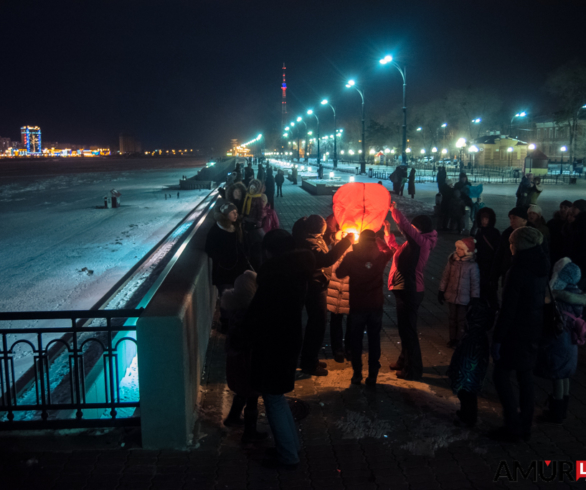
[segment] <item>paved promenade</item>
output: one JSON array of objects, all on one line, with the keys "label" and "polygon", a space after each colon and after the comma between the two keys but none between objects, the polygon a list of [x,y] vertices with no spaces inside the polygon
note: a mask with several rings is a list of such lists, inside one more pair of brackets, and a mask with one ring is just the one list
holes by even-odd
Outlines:
[{"label": "paved promenade", "polygon": [[[531,488],[562,488],[579,485],[570,480],[532,483],[533,474],[517,483],[508,483],[506,477],[492,483],[502,461],[506,461],[513,473],[516,460],[525,472],[532,462],[552,461],[545,471],[545,478],[562,461],[586,460],[586,369],[582,349],[579,371],[572,383],[568,418],[563,426],[534,424],[532,441],[515,444],[494,443],[484,436],[484,432],[500,425],[500,409],[489,372],[479,404],[479,424],[473,431],[456,427],[453,422],[458,401],[451,391],[445,374],[453,351],[445,346],[448,339],[447,306],[441,307],[436,300],[439,278],[458,235],[442,234],[427,267],[426,295],[420,311],[419,328],[425,373],[421,382],[399,381],[388,367],[400,351],[394,299],[387,291],[382,336],[382,368],[376,389],[349,384],[352,372],[350,363],[339,364],[333,360],[328,337],[322,353],[330,371],[329,376],[318,378],[299,375],[292,397],[307,402],[311,412],[298,424],[302,444],[301,463],[296,471],[264,469],[260,464],[265,448],[272,445],[270,438],[263,446],[243,449],[240,444],[241,430],[224,428],[220,422],[227,414],[232,397],[225,383],[224,337],[213,330],[202,385],[200,416],[194,436],[194,448],[187,452],[151,452],[138,449],[130,434],[111,435],[110,445],[117,449],[88,449],[54,446],[30,448],[0,454],[1,488],[76,489],[313,489],[318,490],[417,489],[488,489],[497,486],[516,489]],[[327,216],[331,211],[331,196],[315,197],[286,181],[283,189],[284,197],[275,199],[282,227],[289,230],[298,217],[315,213]],[[410,214],[426,207],[407,198],[397,198],[398,209],[411,209]],[[540,407],[546,399],[550,383],[537,379],[537,402]],[[269,430],[261,403],[260,430]]]}]

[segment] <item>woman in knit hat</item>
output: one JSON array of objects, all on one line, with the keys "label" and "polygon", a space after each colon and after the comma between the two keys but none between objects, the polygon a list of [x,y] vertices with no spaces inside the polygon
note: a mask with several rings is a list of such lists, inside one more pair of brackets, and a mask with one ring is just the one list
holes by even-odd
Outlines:
[{"label": "woman in knit hat", "polygon": [[447,344],[449,348],[455,347],[465,332],[466,322],[466,312],[471,301],[480,297],[480,275],[478,266],[474,260],[475,240],[470,236],[456,242],[456,250],[450,256],[441,278],[438,295],[438,301],[442,306],[447,300],[449,308],[449,340]]},{"label": "woman in knit hat", "polygon": [[[561,424],[566,417],[569,400],[569,378],[576,374],[578,358],[578,347],[572,338],[572,317],[564,317],[565,327],[561,333],[546,330],[542,340],[535,374],[540,377],[552,380],[553,393],[549,398],[549,409],[544,411],[542,421],[552,423]],[[557,298],[555,301],[561,313],[567,312],[575,317],[580,317],[583,312],[583,305],[578,301],[572,301],[572,297],[583,292],[576,286],[581,278],[581,269],[568,258],[562,258],[554,266],[550,285],[555,297],[557,292],[563,291],[572,294],[565,298]]]},{"label": "woman in knit hat", "polygon": [[541,232],[544,237],[544,239],[549,251],[550,232],[545,220],[543,216],[542,208],[536,204],[531,204],[527,211],[528,221],[537,229]]},{"label": "woman in knit hat", "polygon": [[[491,351],[494,362],[493,381],[503,408],[504,426],[488,434],[495,440],[515,442],[521,438],[525,440],[530,439],[535,400],[533,373],[536,363],[539,343],[542,335],[544,312],[549,266],[549,261],[541,246],[544,237],[539,231],[532,227],[523,226],[516,229],[511,233],[509,241],[513,259],[505,281],[502,297],[502,304],[494,330]],[[519,395],[517,399],[511,380],[512,371],[516,373]]]}]

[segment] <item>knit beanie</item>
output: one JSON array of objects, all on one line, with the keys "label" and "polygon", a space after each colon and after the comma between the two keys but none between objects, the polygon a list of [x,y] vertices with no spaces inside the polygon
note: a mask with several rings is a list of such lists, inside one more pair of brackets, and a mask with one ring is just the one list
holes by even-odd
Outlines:
[{"label": "knit beanie", "polygon": [[317,235],[323,234],[326,230],[326,223],[325,219],[321,216],[317,215],[310,215],[305,222],[305,229],[308,234]]},{"label": "knit beanie", "polygon": [[372,242],[376,241],[376,235],[374,231],[369,229],[365,229],[360,233],[360,237],[359,241],[362,242],[370,241]]},{"label": "knit beanie", "polygon": [[417,228],[420,232],[422,234],[430,233],[433,229],[433,223],[430,217],[426,215],[419,215],[412,219],[411,224]]},{"label": "knit beanie", "polygon": [[511,215],[516,216],[525,220],[529,219],[528,218],[527,213],[527,209],[524,207],[518,206],[520,207],[516,207],[509,211],[508,216],[510,217]]},{"label": "knit beanie", "polygon": [[581,277],[581,271],[579,267],[574,263],[570,262],[563,267],[559,272],[556,280],[552,287],[553,290],[563,290],[569,285],[575,286],[580,281]]},{"label": "knit beanie", "polygon": [[543,240],[543,236],[540,231],[535,228],[524,226],[513,231],[509,238],[509,242],[514,245],[516,251],[523,251],[542,244]]},{"label": "knit beanie", "polygon": [[227,203],[222,204],[219,209],[221,214],[227,217],[229,213],[234,210],[237,210],[237,208],[234,204],[230,202],[225,202]]},{"label": "knit beanie", "polygon": [[456,246],[460,246],[467,250],[467,255],[471,255],[474,254],[475,250],[475,246],[476,240],[472,237],[466,237],[456,242]]},{"label": "knit beanie", "polygon": [[539,206],[535,204],[531,204],[527,212],[532,212],[542,216],[542,208]]}]

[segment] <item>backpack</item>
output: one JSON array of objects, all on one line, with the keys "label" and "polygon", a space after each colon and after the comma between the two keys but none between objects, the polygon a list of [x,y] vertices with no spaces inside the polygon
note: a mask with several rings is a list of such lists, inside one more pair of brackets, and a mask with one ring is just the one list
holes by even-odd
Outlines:
[{"label": "backpack", "polygon": [[581,346],[586,344],[586,322],[583,318],[575,316],[567,312],[563,312],[569,319],[573,320],[569,329],[571,334],[572,339],[572,343]]}]

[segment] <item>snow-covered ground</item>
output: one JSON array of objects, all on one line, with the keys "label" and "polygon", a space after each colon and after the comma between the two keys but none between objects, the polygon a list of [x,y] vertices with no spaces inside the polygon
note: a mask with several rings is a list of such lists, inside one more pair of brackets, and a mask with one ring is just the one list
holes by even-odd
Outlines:
[{"label": "snow-covered ground", "polygon": [[[13,166],[4,168],[0,165],[0,218],[1,222],[0,255],[0,311],[88,309],[101,297],[139,260],[185,217],[209,191],[177,191],[179,180],[183,175],[193,176],[204,161],[193,159],[161,162],[134,160],[99,165],[93,162],[89,168],[74,161],[65,166],[61,163],[60,175],[55,175],[48,162],[44,169],[36,162],[28,166],[24,161],[20,177],[13,174]],[[103,209],[104,198],[112,189],[120,190],[122,206],[116,209]]]}]

